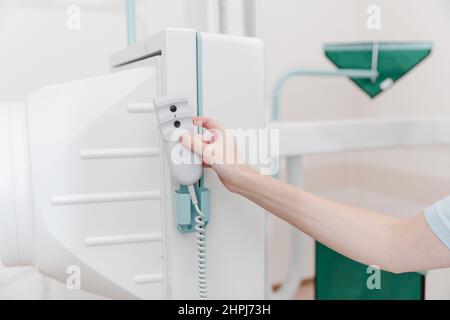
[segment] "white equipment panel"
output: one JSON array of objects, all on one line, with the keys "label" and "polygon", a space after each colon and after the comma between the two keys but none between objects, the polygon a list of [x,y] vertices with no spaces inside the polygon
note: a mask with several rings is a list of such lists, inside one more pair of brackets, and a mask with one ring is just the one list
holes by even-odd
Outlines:
[{"label": "white equipment panel", "polygon": [[[67,277],[66,269],[70,264],[81,267],[81,280],[88,290],[112,297],[123,297],[162,298],[164,294],[162,282],[164,278],[162,254],[161,162],[159,158],[159,139],[154,117],[136,117],[129,112],[138,104],[147,103],[156,96],[156,68],[134,70],[42,89],[33,93],[29,100],[29,114],[34,213],[37,225],[37,267],[50,276],[63,280]],[[114,280],[115,288],[98,291],[104,285],[99,285],[97,277]],[[122,287],[127,291],[125,296],[121,295]]]}]

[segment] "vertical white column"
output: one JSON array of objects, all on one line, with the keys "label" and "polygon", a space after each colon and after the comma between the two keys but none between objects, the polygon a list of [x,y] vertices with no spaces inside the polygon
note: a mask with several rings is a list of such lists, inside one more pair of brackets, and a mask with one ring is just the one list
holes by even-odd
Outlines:
[{"label": "vertical white column", "polygon": [[260,37],[261,8],[260,3],[261,0],[202,0],[199,5],[199,1],[190,1],[188,10],[190,15],[195,15],[196,19],[203,19],[196,12],[204,12],[203,24],[197,21],[193,22],[199,31],[205,31],[211,33],[217,33],[230,35],[256,37]]},{"label": "vertical white column", "polygon": [[14,179],[12,157],[12,142],[11,103],[0,104],[0,148],[1,152],[0,163],[0,214],[0,260],[4,266],[18,265],[20,263],[19,248],[17,236],[17,229],[15,213],[14,186]]}]

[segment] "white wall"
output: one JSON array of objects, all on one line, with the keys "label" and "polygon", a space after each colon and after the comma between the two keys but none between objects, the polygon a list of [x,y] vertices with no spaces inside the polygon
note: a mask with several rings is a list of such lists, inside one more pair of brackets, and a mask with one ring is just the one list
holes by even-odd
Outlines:
[{"label": "white wall", "polygon": [[[322,52],[323,42],[382,40],[431,40],[435,43],[433,55],[390,89],[372,101],[349,81],[341,79],[295,79],[288,83],[283,94],[282,119],[290,121],[416,115],[450,115],[450,92],[447,88],[450,78],[450,2],[443,0],[426,1],[422,0],[341,0],[263,1],[263,38],[266,44],[267,80],[267,103],[270,104],[270,96],[276,77],[291,67],[320,68],[332,68]],[[322,194],[334,199],[404,216],[421,212],[426,206],[450,193],[450,149],[435,148],[376,151],[309,157],[303,161],[306,179],[306,189]],[[271,224],[272,238],[279,239],[277,243],[270,242],[269,253],[272,258],[269,265],[270,275],[273,282],[281,281],[285,273],[287,256],[289,245],[284,224],[278,221]],[[428,298],[443,297],[450,298],[450,270],[429,273],[427,285]],[[367,7],[373,4],[380,5],[382,12],[382,30],[370,30],[366,28]]]},{"label": "white wall", "polygon": [[[127,46],[124,11],[125,0],[0,0],[0,71],[0,100],[23,99],[29,91],[44,85],[78,79],[109,72],[109,55]],[[150,35],[167,27],[187,27],[186,2],[182,0],[151,1],[147,0],[137,0],[137,34],[138,40]],[[66,9],[71,5],[78,5],[81,9],[81,30],[69,30],[66,25],[68,16]]]}]

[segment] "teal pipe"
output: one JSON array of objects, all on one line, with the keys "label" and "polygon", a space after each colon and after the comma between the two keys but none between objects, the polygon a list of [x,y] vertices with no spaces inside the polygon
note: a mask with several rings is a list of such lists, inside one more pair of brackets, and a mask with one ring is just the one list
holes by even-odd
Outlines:
[{"label": "teal pipe", "polygon": [[363,79],[377,77],[379,73],[375,70],[344,69],[334,70],[316,70],[298,69],[294,69],[287,72],[280,77],[276,82],[273,95],[272,120],[279,120],[280,116],[280,110],[281,92],[284,85],[286,81],[294,77],[308,76],[315,77],[347,77],[357,79]]},{"label": "teal pipe", "polygon": [[[294,77],[304,77],[308,76],[315,77],[348,77],[356,79],[362,79],[373,78],[378,76],[378,72],[375,70],[345,69],[331,70],[320,70],[294,69],[287,72],[280,77],[276,82],[273,94],[272,120],[279,120],[280,116],[281,93],[285,83],[290,79]],[[280,160],[277,158],[274,163],[277,172],[273,177],[278,177],[278,172],[280,164]]]},{"label": "teal pipe", "polygon": [[127,38],[128,44],[129,46],[133,45],[136,41],[136,26],[135,5],[135,1],[133,0],[126,0],[126,9],[127,17],[126,15],[127,31]]}]

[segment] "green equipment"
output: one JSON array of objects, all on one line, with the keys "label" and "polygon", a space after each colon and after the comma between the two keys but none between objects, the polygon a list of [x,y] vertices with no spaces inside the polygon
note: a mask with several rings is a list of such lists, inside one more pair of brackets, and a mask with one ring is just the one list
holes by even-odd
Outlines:
[{"label": "green equipment", "polygon": [[427,42],[407,43],[376,42],[372,43],[356,43],[328,44],[324,46],[325,56],[339,69],[360,69],[377,71],[379,75],[364,79],[349,77],[352,81],[372,98],[389,88],[397,81],[421,62],[431,53],[432,47],[432,43]]}]

